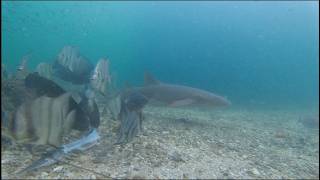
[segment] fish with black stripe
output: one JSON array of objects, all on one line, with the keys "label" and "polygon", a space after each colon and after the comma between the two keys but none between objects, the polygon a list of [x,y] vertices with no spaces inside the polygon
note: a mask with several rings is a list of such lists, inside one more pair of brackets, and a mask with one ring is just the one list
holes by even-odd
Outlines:
[{"label": "fish with black stripe", "polygon": [[71,129],[75,129],[83,131],[98,127],[100,120],[99,114],[96,103],[92,100],[88,100],[84,95],[78,104],[73,98],[72,93],[66,92],[52,81],[38,75],[38,73],[30,73],[25,80],[25,86],[36,93],[36,98],[25,102],[20,105],[8,123],[5,135],[9,136],[15,141],[29,144],[42,145],[50,144],[49,145],[57,146],[61,145],[62,137],[70,132]]}]

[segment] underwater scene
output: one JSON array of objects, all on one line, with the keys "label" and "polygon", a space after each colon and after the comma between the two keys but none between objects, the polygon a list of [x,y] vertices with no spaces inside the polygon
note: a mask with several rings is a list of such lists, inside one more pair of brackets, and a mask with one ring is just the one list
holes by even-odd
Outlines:
[{"label": "underwater scene", "polygon": [[1,179],[240,179],[319,179],[319,1],[117,1],[1,1]]}]

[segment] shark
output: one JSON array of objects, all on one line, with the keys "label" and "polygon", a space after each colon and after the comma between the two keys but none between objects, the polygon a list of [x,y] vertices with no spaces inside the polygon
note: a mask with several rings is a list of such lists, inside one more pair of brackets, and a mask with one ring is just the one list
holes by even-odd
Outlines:
[{"label": "shark", "polygon": [[120,107],[120,111],[118,115],[118,119],[120,120],[120,127],[118,130],[118,138],[116,144],[121,144],[126,143],[132,140],[138,133],[143,131],[142,126],[143,117],[142,112],[145,105],[154,102],[158,102],[163,103],[169,107],[196,106],[214,107],[221,106],[227,106],[232,105],[230,101],[223,97],[215,94],[211,92],[196,88],[186,86],[182,85],[170,84],[161,82],[153,77],[150,73],[146,72],[144,76],[145,85],[140,87],[134,87],[125,89],[120,95],[120,99],[121,103]]},{"label": "shark", "polygon": [[163,103],[168,106],[171,107],[194,106],[219,107],[228,106],[232,103],[226,98],[208,91],[192,87],[181,85],[165,83],[158,80],[151,74],[149,72],[145,72],[144,77],[144,86],[138,87],[133,87],[128,90],[127,93],[137,92],[143,95],[150,101]]}]

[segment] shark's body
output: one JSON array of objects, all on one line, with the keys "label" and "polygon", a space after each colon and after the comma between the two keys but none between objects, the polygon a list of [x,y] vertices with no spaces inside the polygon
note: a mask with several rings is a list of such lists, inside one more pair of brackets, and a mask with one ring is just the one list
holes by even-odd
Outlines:
[{"label": "shark's body", "polygon": [[153,78],[150,74],[146,73],[145,76],[145,86],[132,88],[131,90],[140,92],[150,100],[161,102],[173,107],[186,106],[192,105],[197,106],[227,106],[231,104],[226,98],[222,97],[210,92],[203,90],[186,86],[180,85],[169,84],[161,82]]}]

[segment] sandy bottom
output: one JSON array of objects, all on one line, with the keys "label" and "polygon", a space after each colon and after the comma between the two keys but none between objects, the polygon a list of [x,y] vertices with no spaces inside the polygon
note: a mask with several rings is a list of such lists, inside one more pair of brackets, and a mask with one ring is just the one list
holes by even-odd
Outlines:
[{"label": "sandy bottom", "polygon": [[2,157],[1,162],[2,178],[86,178],[150,178],[154,179],[173,178],[271,178],[319,178],[319,130],[307,128],[298,121],[299,117],[310,112],[292,109],[286,110],[265,110],[236,108],[223,110],[214,110],[210,112],[191,110],[154,107],[147,107],[145,111],[144,132],[132,142],[122,146],[111,146],[115,139],[118,122],[111,120],[107,115],[103,115],[102,124],[99,130],[102,137],[98,145],[87,151],[73,156],[65,160],[65,162],[46,167],[21,177],[16,176],[15,173],[24,168],[40,157],[36,155],[32,155],[21,146],[12,146],[1,149]]}]

